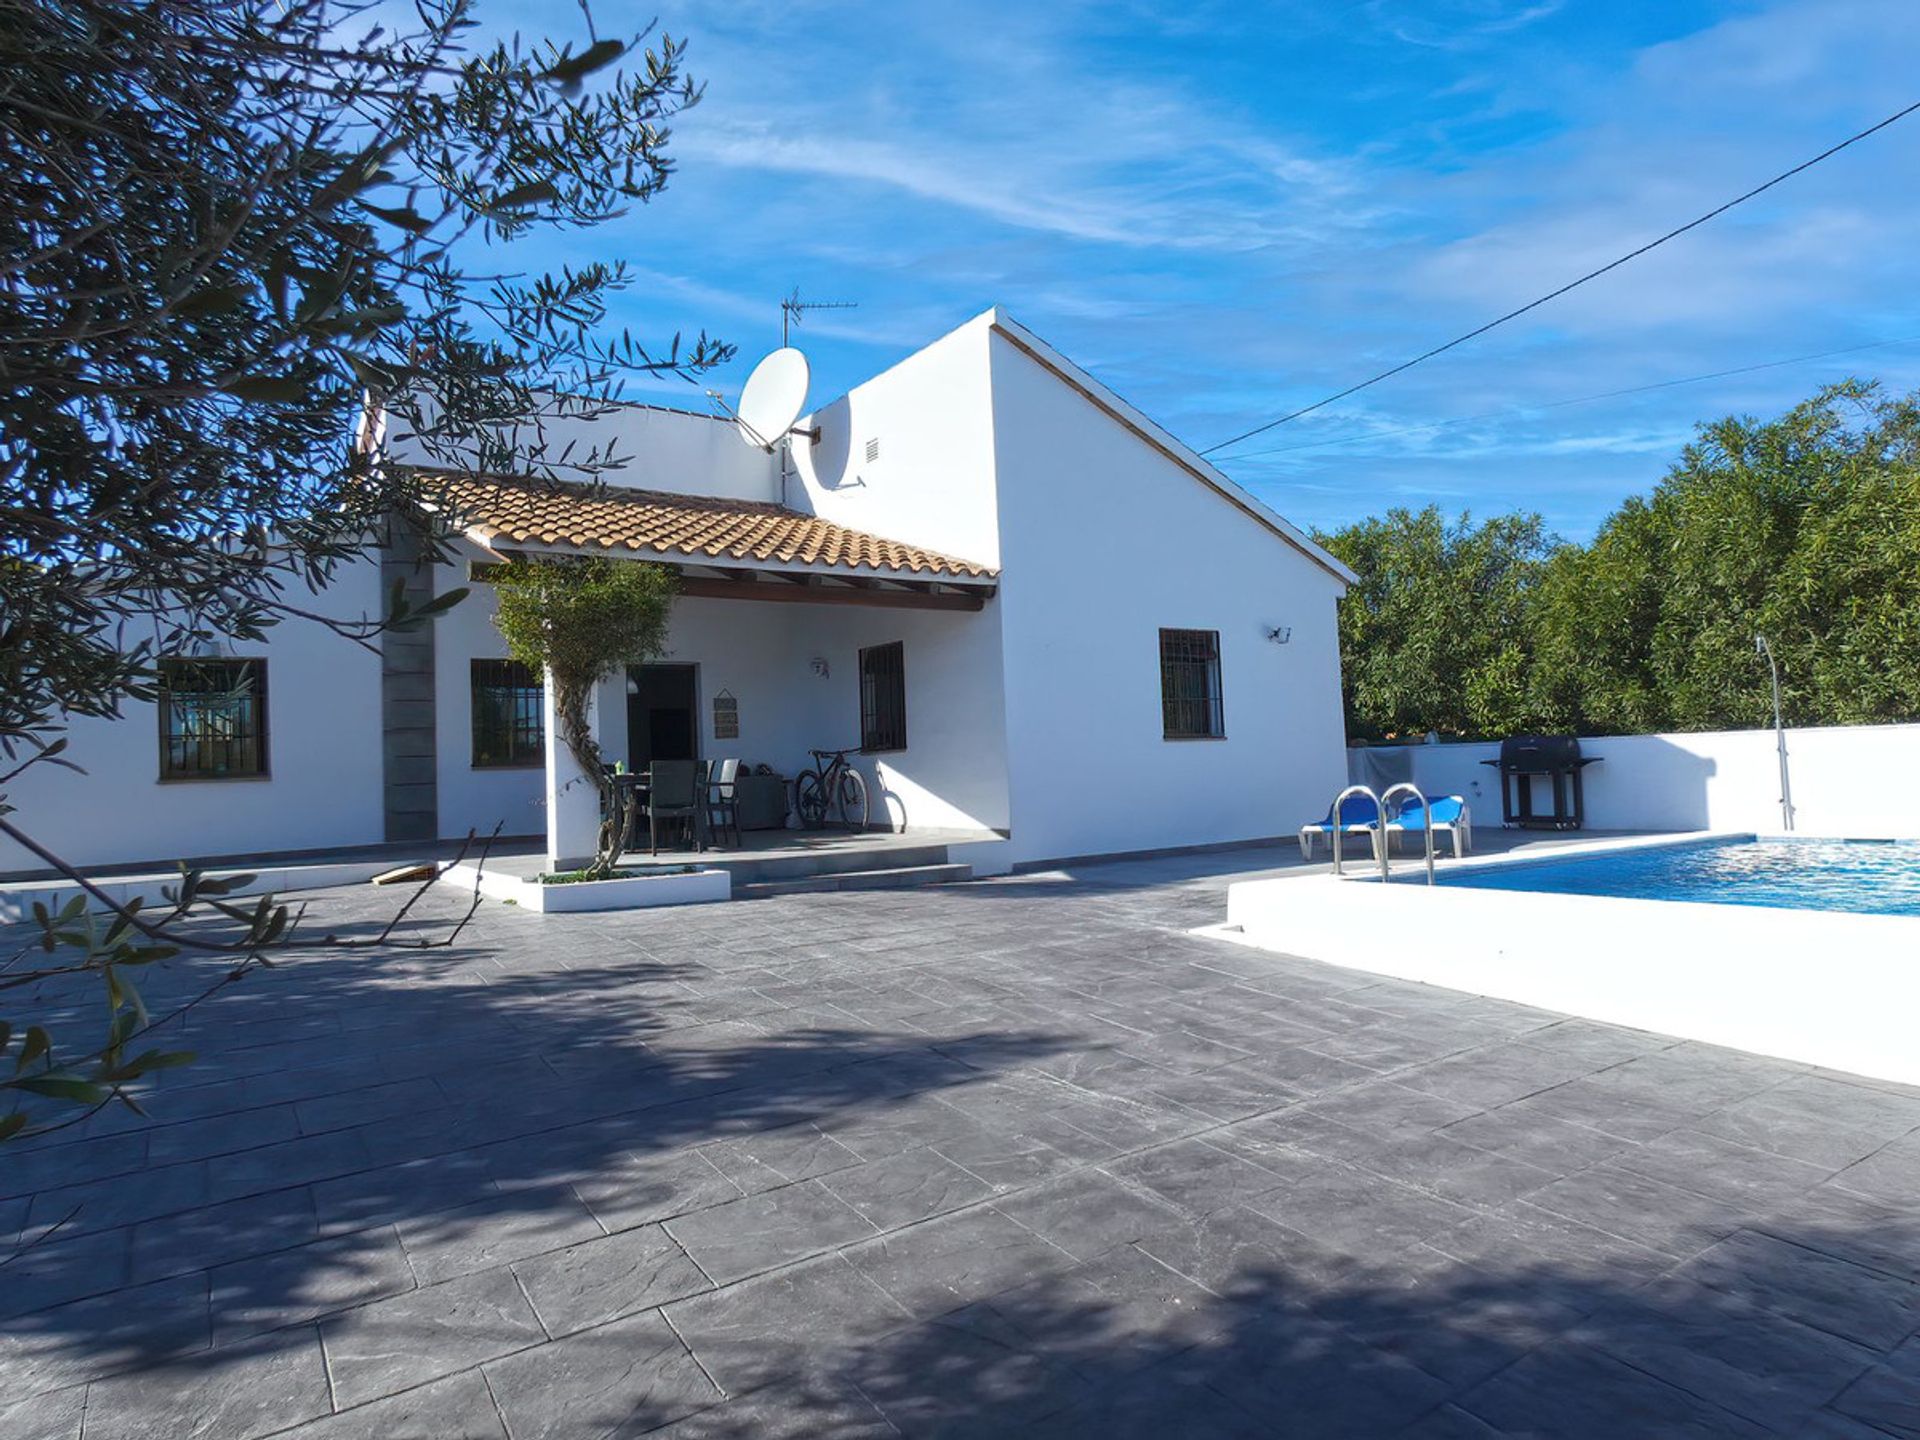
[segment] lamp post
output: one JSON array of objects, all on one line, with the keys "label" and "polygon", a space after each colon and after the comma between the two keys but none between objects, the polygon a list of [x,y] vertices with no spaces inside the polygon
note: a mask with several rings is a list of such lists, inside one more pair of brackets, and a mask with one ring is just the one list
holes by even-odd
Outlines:
[{"label": "lamp post", "polygon": [[1779,766],[1783,828],[1789,832],[1794,831],[1794,809],[1791,796],[1786,735],[1782,717],[1779,672],[1776,658],[1765,635],[1755,635],[1755,650],[1768,661],[1771,675],[1773,712]]}]

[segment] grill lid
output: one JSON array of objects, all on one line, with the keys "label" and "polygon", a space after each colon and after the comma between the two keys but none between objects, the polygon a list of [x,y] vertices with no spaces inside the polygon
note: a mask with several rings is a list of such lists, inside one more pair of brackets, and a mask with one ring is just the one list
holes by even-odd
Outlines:
[{"label": "grill lid", "polygon": [[1571,770],[1589,762],[1582,759],[1578,738],[1571,735],[1544,735],[1530,734],[1510,737],[1502,741],[1499,764],[1503,771],[1532,774]]}]

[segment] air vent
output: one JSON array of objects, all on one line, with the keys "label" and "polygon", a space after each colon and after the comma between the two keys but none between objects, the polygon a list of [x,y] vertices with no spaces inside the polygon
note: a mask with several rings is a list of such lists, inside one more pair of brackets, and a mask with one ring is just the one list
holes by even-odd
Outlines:
[{"label": "air vent", "polygon": [[878,438],[871,438],[866,441],[865,448],[865,459],[867,463],[873,463],[877,461],[880,448]]}]

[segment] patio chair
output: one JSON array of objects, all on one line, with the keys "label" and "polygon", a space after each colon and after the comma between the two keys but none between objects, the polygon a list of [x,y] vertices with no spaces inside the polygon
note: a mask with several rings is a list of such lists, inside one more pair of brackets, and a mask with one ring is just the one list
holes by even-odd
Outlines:
[{"label": "patio chair", "polygon": [[[1456,859],[1471,849],[1471,809],[1461,796],[1427,797],[1437,842],[1439,835],[1444,834],[1449,838]],[[1420,833],[1425,824],[1420,803],[1408,795],[1386,827],[1389,841],[1395,837]]]},{"label": "patio chair", "polygon": [[687,822],[694,848],[704,849],[705,821],[705,767],[702,762],[690,760],[656,760],[650,765],[646,809],[649,825],[650,853],[657,855],[660,824],[662,820]]},{"label": "patio chair", "polygon": [[726,758],[714,763],[712,774],[706,790],[707,824],[709,836],[718,835],[727,844],[726,837],[731,836],[730,844],[741,845],[738,804],[736,790],[741,762],[736,758]]},{"label": "patio chair", "polygon": [[1301,827],[1298,838],[1303,859],[1311,862],[1314,837],[1325,835],[1333,846],[1341,845],[1344,835],[1358,833],[1369,835],[1377,853],[1383,841],[1380,831],[1378,805],[1366,795],[1350,795],[1340,804],[1339,824],[1336,829],[1331,807],[1325,819]]}]

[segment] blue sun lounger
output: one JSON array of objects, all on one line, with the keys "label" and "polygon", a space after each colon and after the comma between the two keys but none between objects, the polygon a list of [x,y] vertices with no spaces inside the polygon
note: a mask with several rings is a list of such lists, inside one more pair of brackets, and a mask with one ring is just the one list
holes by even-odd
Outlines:
[{"label": "blue sun lounger", "polygon": [[[1428,798],[1436,842],[1442,833],[1450,839],[1454,857],[1458,858],[1471,848],[1471,818],[1469,806],[1460,795]],[[1425,823],[1421,804],[1409,795],[1386,826],[1387,837],[1421,834]]]},{"label": "blue sun lounger", "polygon": [[1380,830],[1378,805],[1369,795],[1351,795],[1340,803],[1340,822],[1337,836],[1331,807],[1325,819],[1301,827],[1298,838],[1303,859],[1311,861],[1314,837],[1325,836],[1336,846],[1345,835],[1357,833],[1371,836],[1377,857],[1379,844],[1383,843]]}]

